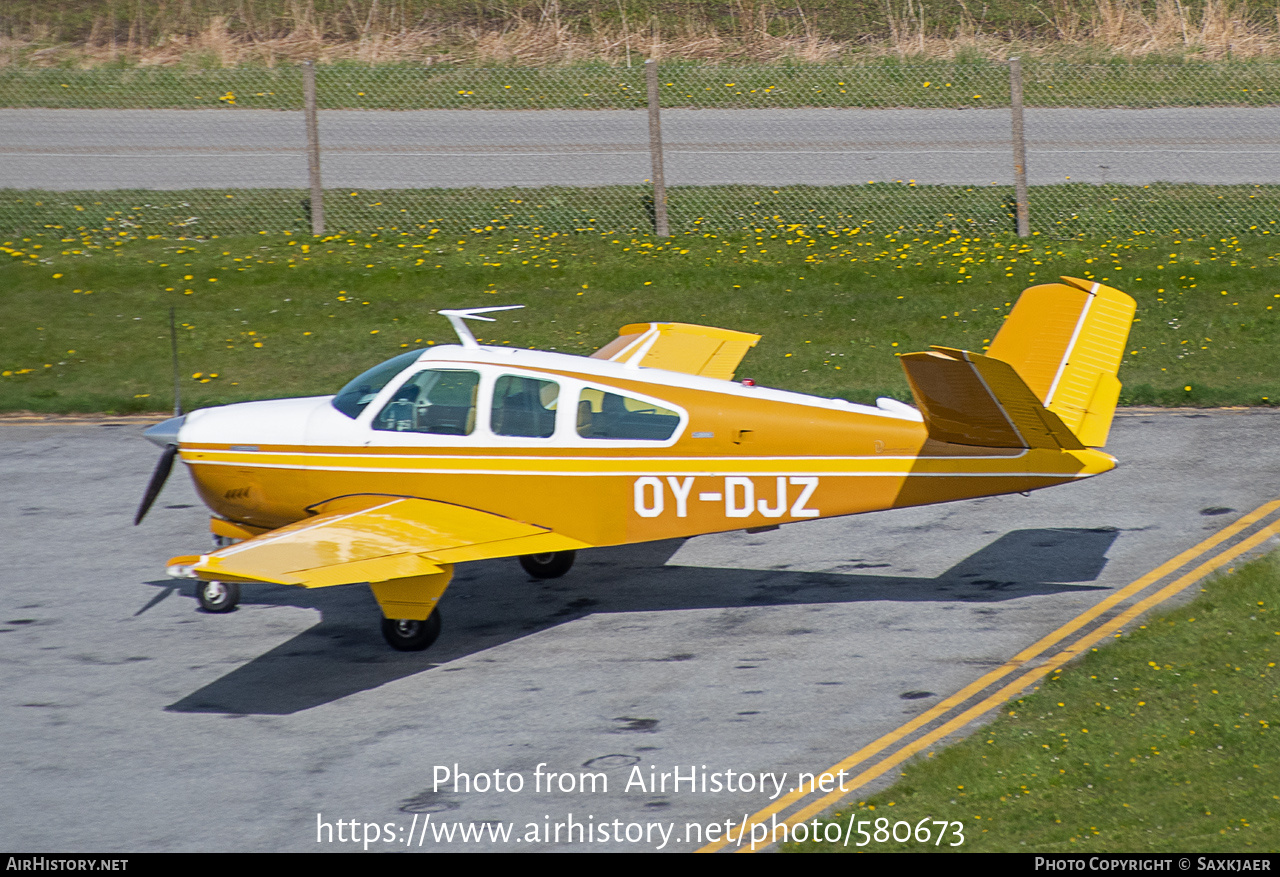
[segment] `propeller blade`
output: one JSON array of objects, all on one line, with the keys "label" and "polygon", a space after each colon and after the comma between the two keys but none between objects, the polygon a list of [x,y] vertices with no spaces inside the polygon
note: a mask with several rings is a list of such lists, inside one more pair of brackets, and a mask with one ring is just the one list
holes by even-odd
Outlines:
[{"label": "propeller blade", "polygon": [[134,525],[137,526],[145,516],[161,491],[171,471],[174,459],[178,451],[177,444],[168,444],[165,449],[154,471],[134,520]]}]

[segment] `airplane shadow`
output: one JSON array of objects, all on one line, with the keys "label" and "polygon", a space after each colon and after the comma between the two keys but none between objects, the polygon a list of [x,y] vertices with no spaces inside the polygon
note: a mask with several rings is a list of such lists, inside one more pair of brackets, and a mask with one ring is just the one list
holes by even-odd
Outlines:
[{"label": "airplane shadow", "polygon": [[[1072,591],[1101,590],[1103,586],[1070,584],[1096,581],[1118,532],[1115,528],[1022,530],[1009,532],[935,578],[891,576],[859,571],[887,566],[850,561],[840,573],[799,572],[775,569],[731,569],[664,565],[685,541],[681,539],[593,550],[580,554],[573,570],[561,580],[533,580],[512,560],[488,561],[460,566],[440,606],[445,630],[430,650],[418,653],[393,652],[382,640],[378,627],[380,612],[367,586],[307,590],[268,586],[242,586],[245,602],[319,609],[322,621],[297,636],[165,708],[169,711],[234,714],[289,714],[315,707],[591,614],[877,601],[986,603]],[[181,594],[194,599],[194,586],[185,584]],[[151,582],[158,587],[172,587],[173,582]]]}]

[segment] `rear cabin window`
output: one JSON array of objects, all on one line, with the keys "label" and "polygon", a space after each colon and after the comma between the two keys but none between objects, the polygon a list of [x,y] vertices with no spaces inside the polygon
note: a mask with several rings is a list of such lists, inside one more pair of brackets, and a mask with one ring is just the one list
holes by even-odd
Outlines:
[{"label": "rear cabin window", "polygon": [[680,418],[678,413],[649,402],[592,388],[586,388],[581,392],[577,412],[577,433],[584,438],[664,441],[669,439],[679,426]]},{"label": "rear cabin window", "polygon": [[462,436],[471,435],[475,426],[479,374],[472,370],[424,370],[412,377],[400,387],[373,421],[374,430]]},{"label": "rear cabin window", "polygon": [[559,385],[555,382],[519,376],[503,375],[495,383],[491,424],[494,434],[502,436],[539,438],[550,438],[554,434]]}]

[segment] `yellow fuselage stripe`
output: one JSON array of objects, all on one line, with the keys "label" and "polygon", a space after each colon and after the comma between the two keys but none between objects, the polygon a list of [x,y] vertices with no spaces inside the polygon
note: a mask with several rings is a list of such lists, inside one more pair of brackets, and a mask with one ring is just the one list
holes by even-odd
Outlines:
[{"label": "yellow fuselage stripe", "polygon": [[[1035,472],[1026,471],[1023,455],[994,457],[714,457],[667,457],[629,458],[407,455],[364,455],[233,453],[183,448],[182,459],[190,465],[313,471],[423,474],[516,475],[598,477],[628,477],[661,474],[703,474],[746,473],[759,475],[802,474],[836,477],[922,476],[1083,478],[1093,474],[1040,464]],[[1054,453],[1037,461],[1042,464],[1050,460],[1079,464],[1077,457]]]}]

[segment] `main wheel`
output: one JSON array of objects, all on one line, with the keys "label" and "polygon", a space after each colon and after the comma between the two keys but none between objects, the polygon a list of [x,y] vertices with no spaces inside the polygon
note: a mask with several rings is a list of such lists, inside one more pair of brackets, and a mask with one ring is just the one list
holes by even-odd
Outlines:
[{"label": "main wheel", "polygon": [[239,584],[234,582],[207,581],[202,580],[197,583],[197,597],[202,609],[211,613],[225,613],[233,611],[240,601],[240,591]]},{"label": "main wheel", "polygon": [[545,579],[558,578],[567,573],[573,566],[577,554],[573,550],[541,554],[535,554],[520,556],[519,561],[524,570],[536,578]]},{"label": "main wheel", "polygon": [[438,607],[431,614],[426,621],[399,619],[382,619],[381,625],[384,638],[394,649],[401,651],[422,651],[432,645],[441,632],[442,624]]}]

